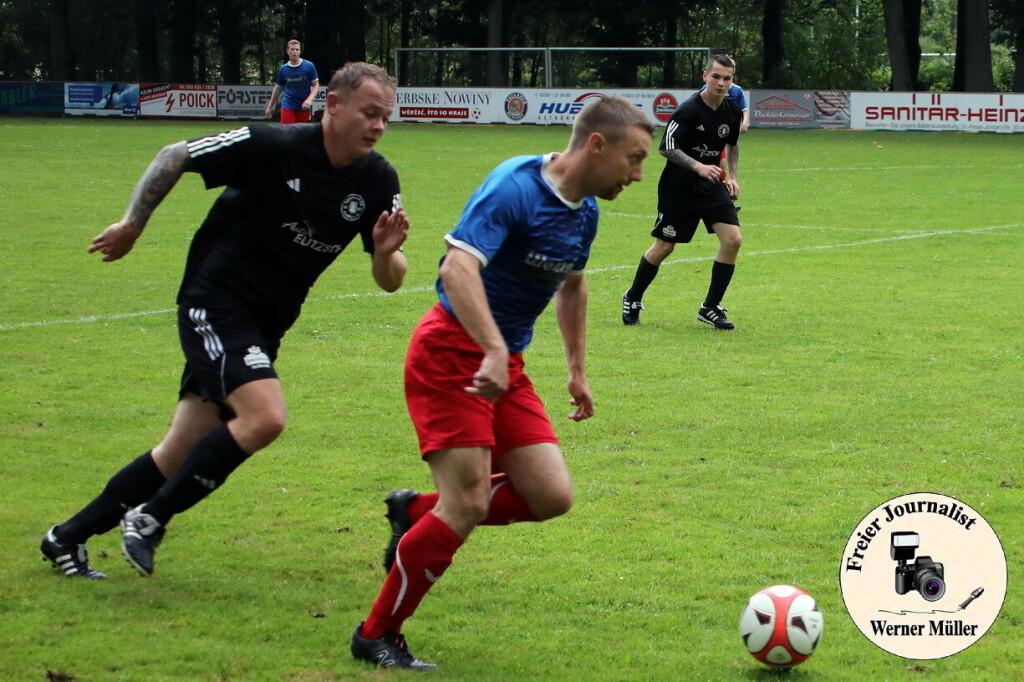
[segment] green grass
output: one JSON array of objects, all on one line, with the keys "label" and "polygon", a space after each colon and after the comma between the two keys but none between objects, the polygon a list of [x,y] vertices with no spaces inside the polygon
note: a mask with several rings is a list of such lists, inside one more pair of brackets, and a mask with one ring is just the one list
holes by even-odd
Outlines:
[{"label": "green grass", "polygon": [[[718,334],[693,319],[707,284],[716,239],[704,234],[676,250],[647,294],[642,327],[622,327],[618,301],[650,239],[660,159],[648,161],[645,180],[603,207],[601,229],[590,266],[589,373],[599,413],[586,423],[569,422],[563,355],[551,310],[542,317],[526,365],[555,421],[576,482],[577,506],[561,520],[477,531],[405,629],[417,654],[444,666],[433,678],[458,680],[1010,679],[1024,667],[1021,642],[1024,515],[1021,439],[1024,218],[1024,136],[755,130],[743,137],[740,178],[744,247],[726,302],[738,330]],[[412,269],[401,293],[377,296],[366,256],[353,247],[324,275],[282,349],[279,365],[291,411],[283,438],[248,462],[220,492],[174,522],[152,579],[138,579],[120,557],[116,532],[92,540],[93,564],[111,577],[99,583],[56,578],[36,554],[40,534],[93,497],[114,471],[162,437],[173,407],[181,362],[171,310],[190,237],[214,198],[194,175],[180,181],[129,258],[107,265],[84,252],[91,237],[120,216],[135,181],[162,144],[231,126],[230,122],[0,120],[0,237],[0,360],[3,501],[0,515],[0,678],[102,680],[325,680],[390,678],[351,660],[347,641],[382,583],[378,557],[386,535],[380,498],[393,487],[430,488],[428,469],[418,459],[401,392],[401,365],[408,334],[429,305],[443,236],[480,180],[501,158],[564,148],[567,128],[397,125],[379,146],[398,169],[413,228],[406,250]],[[998,621],[978,643],[952,658],[914,662],[891,656],[867,641],[846,614],[837,580],[845,542],[864,514],[888,498],[919,490],[954,495],[982,513],[1000,536],[1009,568],[1009,592]],[[787,674],[764,670],[745,653],[736,631],[739,610],[750,593],[775,582],[798,584],[816,596],[826,615],[825,637],[814,658]]]}]

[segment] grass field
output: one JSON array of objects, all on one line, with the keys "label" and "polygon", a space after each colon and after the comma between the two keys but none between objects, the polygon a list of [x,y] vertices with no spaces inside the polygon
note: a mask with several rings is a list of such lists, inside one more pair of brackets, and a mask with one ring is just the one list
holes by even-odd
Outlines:
[{"label": "grass field", "polygon": [[[648,161],[645,180],[602,208],[601,228],[590,265],[589,374],[599,413],[580,425],[569,421],[562,350],[551,310],[542,317],[526,362],[559,432],[576,484],[576,507],[563,519],[477,531],[405,629],[417,655],[443,665],[433,678],[459,680],[1003,680],[1019,677],[1024,661],[1022,445],[1024,193],[1024,136],[754,130],[741,140],[743,251],[725,303],[738,330],[720,334],[693,319],[706,289],[716,239],[704,234],[676,251],[648,292],[642,326],[626,329],[619,321],[620,297],[650,240],[660,159]],[[173,522],[152,579],[141,579],[122,561],[117,532],[91,540],[92,564],[111,578],[101,582],[62,579],[38,558],[40,535],[93,497],[113,472],[161,438],[174,405],[180,364],[172,307],[189,240],[215,195],[188,175],[158,210],[133,254],[111,265],[85,253],[89,239],[120,216],[136,180],[161,145],[232,124],[0,119],[0,237],[1,479],[0,526],[0,680],[330,680],[391,678],[351,659],[347,643],[381,584],[380,551],[386,536],[381,497],[394,487],[431,488],[401,397],[401,365],[408,334],[429,305],[442,240],[471,191],[497,162],[511,155],[560,150],[567,128],[396,125],[378,147],[398,169],[413,228],[405,251],[412,265],[404,290],[384,297],[374,289],[366,256],[353,247],[320,279],[277,363],[290,405],[289,427],[279,441],[250,460],[220,492]],[[864,514],[891,497],[922,490],[952,495],[980,511],[1001,537],[1010,577],[1000,618],[979,642],[952,658],[914,662],[889,655],[863,637],[846,613],[837,580],[845,542]],[[815,657],[787,674],[765,670],[746,653],[737,634],[737,615],[749,594],[775,583],[797,584],[815,595],[825,614],[825,634]]]}]

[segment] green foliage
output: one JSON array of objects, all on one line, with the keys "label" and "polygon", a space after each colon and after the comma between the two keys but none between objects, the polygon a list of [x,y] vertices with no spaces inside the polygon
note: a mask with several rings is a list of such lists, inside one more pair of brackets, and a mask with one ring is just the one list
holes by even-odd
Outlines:
[{"label": "green foliage", "polygon": [[[309,56],[325,73],[346,60],[363,58],[392,68],[395,47],[481,47],[487,44],[491,4],[502,7],[503,25],[498,44],[513,47],[705,46],[735,55],[742,62],[742,82],[747,88],[763,86],[763,0],[638,0],[625,4],[611,0],[596,0],[583,4],[552,3],[545,0],[462,0],[389,2],[373,0],[316,3],[299,0],[179,0],[174,3],[141,3],[134,0],[38,2],[31,0],[0,1],[0,79],[53,79],[50,38],[52,14],[66,4],[71,31],[67,48],[75,62],[75,78],[82,80],[134,80],[138,74],[135,12],[140,8],[154,14],[155,34],[140,37],[145,45],[156,44],[165,79],[171,63],[172,25],[178,9],[186,6],[195,12],[193,69],[198,82],[224,83],[227,36],[241,44],[239,69],[244,83],[267,83],[283,55],[282,43],[295,35],[307,42]],[[888,88],[887,44],[881,0],[846,1],[786,0],[784,33],[785,57],[779,85],[792,88],[874,90]],[[621,53],[613,57],[561,57],[563,63],[554,65],[556,87],[690,87],[699,66],[681,58],[665,73],[665,54]],[[401,70],[412,78],[402,84],[464,86],[487,82],[483,55],[430,53],[405,58]],[[1017,49],[1024,20],[1024,4],[1013,0],[991,0],[993,64],[997,90],[1011,90],[1013,69],[1009,50]],[[955,53],[957,0],[928,0],[923,6],[921,42],[923,52]],[[543,87],[543,59],[535,54],[503,55],[508,82],[517,87]],[[924,60],[921,77],[931,90],[948,88],[953,72],[943,61]]]},{"label": "green foliage", "polygon": [[[803,680],[1006,680],[1024,668],[1019,635],[1024,605],[1014,587],[1024,579],[1024,510],[1019,445],[1024,350],[1017,311],[1023,307],[1024,206],[1013,200],[1023,183],[1024,136],[755,129],[743,137],[741,214],[745,243],[726,305],[739,328],[720,334],[694,321],[717,242],[703,232],[666,262],[647,296],[642,326],[626,328],[619,322],[619,299],[650,240],[660,159],[648,160],[644,181],[606,204],[590,268],[589,369],[598,414],[583,424],[569,422],[564,362],[552,310],[542,315],[526,365],[549,409],[576,481],[576,506],[566,517],[546,523],[479,529],[405,629],[416,654],[442,664],[439,678],[461,680],[778,680],[747,656],[737,634],[737,616],[747,596],[767,584],[795,583],[815,594],[825,613],[824,642],[811,660],[781,677]],[[351,660],[347,641],[381,585],[380,551],[387,536],[380,499],[395,486],[431,489],[402,401],[402,358],[410,330],[435,298],[431,290],[444,235],[485,173],[506,156],[563,149],[567,128],[395,125],[379,145],[399,170],[413,228],[406,250],[412,268],[403,291],[382,297],[373,288],[366,256],[352,248],[324,275],[284,343],[279,364],[290,408],[287,433],[240,468],[223,489],[171,524],[152,579],[139,579],[120,558],[116,531],[89,543],[94,565],[111,576],[98,584],[54,576],[36,554],[41,533],[88,501],[118,468],[161,438],[174,405],[180,359],[171,309],[189,240],[214,197],[195,176],[185,177],[155,214],[134,253],[109,265],[84,252],[90,238],[119,216],[136,180],[161,145],[225,127],[223,122],[20,120],[0,120],[5,156],[0,172],[5,204],[0,333],[4,502],[0,523],[0,678],[14,680],[335,680],[392,678]],[[980,642],[950,659],[912,662],[890,656],[863,638],[846,614],[836,578],[843,548],[862,514],[888,498],[922,489],[956,496],[982,512],[1003,540],[1011,588],[1000,617]]]}]

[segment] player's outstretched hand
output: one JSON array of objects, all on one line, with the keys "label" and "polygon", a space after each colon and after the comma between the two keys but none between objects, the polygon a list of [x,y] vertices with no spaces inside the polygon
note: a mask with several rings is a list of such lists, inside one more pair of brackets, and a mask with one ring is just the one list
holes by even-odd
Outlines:
[{"label": "player's outstretched hand", "polygon": [[103,254],[102,261],[107,262],[118,260],[124,256],[131,250],[142,231],[123,221],[119,221],[110,225],[101,233],[92,239],[91,244],[88,248],[88,254],[98,251]]},{"label": "player's outstretched hand", "polygon": [[399,208],[391,214],[385,211],[378,217],[372,232],[375,248],[383,253],[390,253],[398,249],[406,241],[410,224],[404,208]]},{"label": "player's outstretched hand", "polygon": [[568,390],[571,396],[570,404],[576,407],[575,411],[568,415],[568,418],[578,422],[589,418],[593,416],[595,411],[592,396],[590,392],[589,382],[585,377],[581,378],[570,377],[568,385]]}]

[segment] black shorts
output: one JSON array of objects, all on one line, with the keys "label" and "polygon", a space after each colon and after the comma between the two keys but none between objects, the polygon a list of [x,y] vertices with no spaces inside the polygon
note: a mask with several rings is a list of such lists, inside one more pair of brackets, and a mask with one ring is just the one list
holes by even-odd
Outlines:
[{"label": "black shorts", "polygon": [[706,200],[690,204],[683,207],[659,203],[659,212],[651,236],[673,243],[690,243],[702,219],[709,234],[715,233],[712,226],[718,223],[739,226],[738,212],[734,203],[722,185],[722,191],[709,196]]},{"label": "black shorts", "polygon": [[241,385],[264,378],[278,378],[273,366],[284,331],[262,328],[251,314],[227,301],[217,300],[198,304],[194,301],[180,304],[178,310],[179,335],[186,362],[181,381],[181,393],[192,392],[207,400],[223,404],[224,398]]}]

